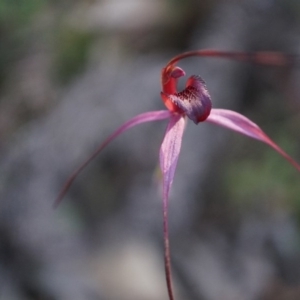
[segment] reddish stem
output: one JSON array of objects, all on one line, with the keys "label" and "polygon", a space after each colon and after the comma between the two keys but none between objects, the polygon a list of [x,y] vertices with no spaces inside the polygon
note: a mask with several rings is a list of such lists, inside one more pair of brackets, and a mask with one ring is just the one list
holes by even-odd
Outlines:
[{"label": "reddish stem", "polygon": [[169,236],[168,223],[168,214],[167,201],[164,201],[163,208],[163,222],[164,242],[164,253],[165,271],[166,281],[168,292],[169,298],[170,300],[174,300],[175,299],[173,294],[172,281],[171,263],[170,250]]}]

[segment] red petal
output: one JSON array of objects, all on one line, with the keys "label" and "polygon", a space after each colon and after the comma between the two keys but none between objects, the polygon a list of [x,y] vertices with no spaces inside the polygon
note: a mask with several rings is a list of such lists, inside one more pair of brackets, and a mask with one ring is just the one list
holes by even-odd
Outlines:
[{"label": "red petal", "polygon": [[176,93],[177,81],[179,77],[185,76],[185,74],[184,70],[177,66],[169,66],[167,67],[162,69],[161,76],[161,80],[162,88],[163,92],[170,94],[172,94]]},{"label": "red petal", "polygon": [[269,145],[279,153],[286,159],[300,172],[300,165],[295,161],[284,151],[274,142],[254,123],[244,116],[236,112],[228,110],[222,109],[212,109],[210,116],[208,117],[206,121],[225,127],[240,133],[261,141]]},{"label": "red petal", "polygon": [[[179,77],[185,76],[185,72],[180,68],[176,66],[170,66],[170,67],[162,69],[161,81],[162,83],[162,91],[166,94],[176,94],[177,92],[177,82]],[[180,109],[167,97],[166,97],[162,94],[161,93],[162,99],[166,107],[172,112],[179,113],[183,113],[181,109]]]}]

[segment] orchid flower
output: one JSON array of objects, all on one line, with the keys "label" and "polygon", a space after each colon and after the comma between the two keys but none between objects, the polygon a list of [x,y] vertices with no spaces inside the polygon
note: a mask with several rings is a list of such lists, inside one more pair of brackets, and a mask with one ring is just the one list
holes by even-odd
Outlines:
[{"label": "orchid flower", "polygon": [[246,61],[258,64],[276,66],[286,66],[292,62],[293,57],[276,52],[259,52],[255,53],[233,52],[229,52],[213,50],[198,50],[184,53],[175,57],[162,69],[161,76],[162,91],[160,96],[168,110],[152,111],[140,114],[134,117],[122,125],[105,140],[96,150],[69,178],[65,184],[54,204],[55,207],[60,203],[71,185],[80,172],[111,142],[122,133],[133,127],[142,123],[167,119],[169,120],[166,131],[160,150],[159,158],[161,171],[163,176],[163,220],[165,270],[167,287],[170,300],[174,299],[172,290],[171,267],[168,227],[168,206],[169,194],[172,184],[180,152],[185,125],[187,118],[191,119],[195,124],[206,122],[222,126],[247,136],[265,143],[274,149],[293,165],[300,172],[300,165],[295,161],[274,142],[254,123],[244,116],[236,112],[229,110],[212,108],[211,98],[204,82],[200,76],[193,75],[187,80],[186,87],[183,91],[177,93],[177,80],[186,74],[180,67],[176,66],[177,62],[185,58],[194,56],[211,57],[218,57],[242,61]]}]

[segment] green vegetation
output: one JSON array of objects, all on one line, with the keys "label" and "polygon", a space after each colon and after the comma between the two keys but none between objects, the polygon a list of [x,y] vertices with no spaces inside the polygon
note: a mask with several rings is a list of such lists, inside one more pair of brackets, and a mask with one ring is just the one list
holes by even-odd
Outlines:
[{"label": "green vegetation", "polygon": [[[299,177],[296,170],[278,154],[270,149],[265,148],[261,157],[257,158],[252,156],[241,160],[233,160],[230,165],[226,167],[225,176],[225,181],[226,187],[229,192],[229,197],[234,205],[238,206],[242,211],[247,210],[255,210],[256,207],[263,207],[268,210],[274,210],[282,208],[286,209],[295,214],[300,225],[300,192]],[[284,149],[294,157],[296,152],[295,145],[291,139],[281,135],[276,140]]]},{"label": "green vegetation", "polygon": [[25,0],[27,1],[21,0],[0,0],[0,23],[2,27],[7,21],[7,25],[13,25],[16,27],[26,24],[31,18],[46,2],[46,0]]},{"label": "green vegetation", "polygon": [[0,37],[1,41],[0,46],[0,84],[4,81],[6,71],[8,70],[15,59],[20,57],[20,52],[21,54],[25,47],[26,49],[25,42],[29,34],[28,26],[34,15],[43,7],[46,2],[45,0],[0,0]]},{"label": "green vegetation", "polygon": [[71,78],[83,69],[88,58],[90,46],[93,40],[92,34],[82,31],[77,30],[70,28],[64,28],[58,32],[56,43],[55,68],[56,76],[60,82],[64,83],[68,82]]}]

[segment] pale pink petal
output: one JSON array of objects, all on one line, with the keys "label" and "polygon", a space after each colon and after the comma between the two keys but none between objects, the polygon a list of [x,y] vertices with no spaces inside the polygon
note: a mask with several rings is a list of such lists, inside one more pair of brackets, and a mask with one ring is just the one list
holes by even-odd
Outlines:
[{"label": "pale pink petal", "polygon": [[173,115],[170,120],[167,129],[160,151],[160,164],[163,176],[163,195],[164,199],[168,198],[169,191],[172,184],[175,172],[180,151],[183,133],[185,125],[185,119],[180,115]]},{"label": "pale pink petal", "polygon": [[131,119],[125,123],[121,126],[106,139],[87,159],[87,160],[82,163],[72,174],[66,182],[54,203],[55,208],[61,201],[72,184],[81,171],[104,149],[108,144],[125,131],[137,125],[142,123],[161,120],[169,118],[172,114],[167,110],[162,110],[160,111],[155,111],[143,113],[136,116]]},{"label": "pale pink petal", "polygon": [[170,299],[173,299],[171,272],[170,249],[169,243],[168,224],[168,205],[169,193],[173,180],[176,168],[181,147],[182,139],[183,134],[185,125],[185,118],[180,115],[176,115],[174,114],[171,118],[169,123],[167,129],[160,151],[160,163],[161,169],[163,176],[163,218],[164,236],[165,260],[166,278],[169,296]]},{"label": "pale pink petal", "polygon": [[294,160],[274,142],[254,123],[244,116],[236,112],[224,109],[212,109],[210,116],[205,120],[208,122],[223,126],[227,128],[248,136],[261,141],[269,145],[279,153],[293,165],[300,172],[300,165]]}]

